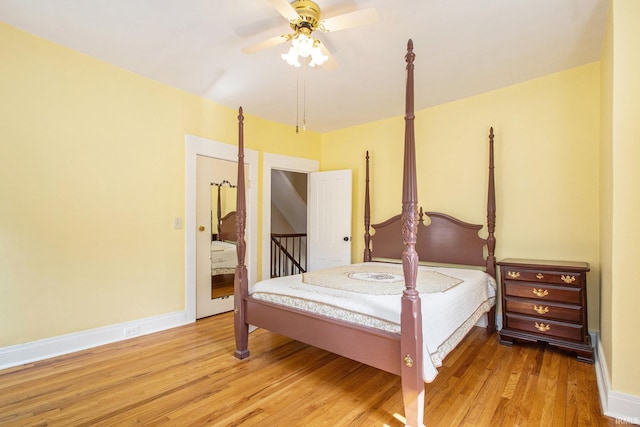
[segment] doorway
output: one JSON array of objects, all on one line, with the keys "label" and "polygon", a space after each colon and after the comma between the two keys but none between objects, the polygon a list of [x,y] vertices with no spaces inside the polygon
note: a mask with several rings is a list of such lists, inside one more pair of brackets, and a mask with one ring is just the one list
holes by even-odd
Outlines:
[{"label": "doorway", "polygon": [[276,170],[294,172],[306,174],[319,171],[319,162],[315,160],[292,157],[288,156],[264,153],[263,160],[263,182],[262,231],[262,278],[265,279],[271,277],[271,221],[272,179],[272,171]]},{"label": "doorway", "polygon": [[307,272],[307,205],[308,185],[307,180],[308,174],[277,169],[272,169],[271,178],[271,214],[270,277],[274,278],[303,273]]},{"label": "doorway", "polygon": [[[326,231],[330,231],[331,238],[343,247],[333,255],[339,254],[339,259],[332,257],[327,266],[345,265],[350,263],[351,239],[351,171],[343,171],[348,173],[348,180],[336,185],[341,191],[342,197],[336,198],[336,192],[332,192],[319,196],[307,195],[312,199],[320,197],[334,207],[337,206],[341,209],[323,209],[325,214],[322,228],[317,216],[312,212],[321,208],[316,204],[313,209],[310,202],[307,206],[307,247],[313,246],[314,242],[309,229],[311,223],[315,224],[314,236],[322,236]],[[319,166],[318,162],[314,160],[265,153],[263,157],[263,203],[262,266],[262,279],[269,278],[271,274],[271,200],[273,200],[272,177],[273,171],[285,171],[302,173],[308,175],[326,174],[331,175],[341,171],[318,172]],[[321,260],[323,257],[317,253],[312,255],[307,250],[307,265],[312,268],[312,260],[316,258]],[[328,249],[330,253],[335,249]],[[341,226],[335,227],[340,222]],[[327,228],[328,224],[333,226]]]}]

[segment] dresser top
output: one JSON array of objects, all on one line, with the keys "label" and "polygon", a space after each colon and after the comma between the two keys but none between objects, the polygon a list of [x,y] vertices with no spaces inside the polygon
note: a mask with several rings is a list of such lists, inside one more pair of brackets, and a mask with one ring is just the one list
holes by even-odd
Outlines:
[{"label": "dresser top", "polygon": [[525,268],[530,267],[556,269],[565,269],[587,271],[591,270],[587,262],[568,261],[546,260],[528,259],[506,258],[496,263],[501,266],[520,267]]}]

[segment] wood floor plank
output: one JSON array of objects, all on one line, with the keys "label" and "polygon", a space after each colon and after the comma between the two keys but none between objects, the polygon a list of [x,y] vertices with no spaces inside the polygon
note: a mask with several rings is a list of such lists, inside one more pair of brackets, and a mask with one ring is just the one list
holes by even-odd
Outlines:
[{"label": "wood floor plank", "polygon": [[[284,425],[291,426],[403,426],[403,406],[399,377],[263,330],[252,331],[249,342],[251,356],[243,361],[234,358],[233,313],[228,313],[200,320],[194,324],[0,371],[0,426],[131,426],[135,425],[224,426]],[[520,344],[510,347],[499,345],[496,333],[488,337],[484,329],[474,328],[463,341],[444,361],[435,380],[425,386],[425,410],[427,424],[431,426],[502,426],[527,425],[580,426],[585,425],[614,426],[616,421],[603,416],[600,408],[594,366],[578,362],[575,356],[540,344]]]},{"label": "wood floor plank", "polygon": [[520,375],[520,379],[509,402],[510,410],[502,421],[503,425],[525,425],[530,416],[532,407],[531,402],[538,387],[537,363],[541,360],[537,355],[542,352],[541,347],[533,348],[530,343],[525,346],[509,347],[510,350],[516,352],[519,356],[523,357],[525,362],[522,366],[522,371]]}]

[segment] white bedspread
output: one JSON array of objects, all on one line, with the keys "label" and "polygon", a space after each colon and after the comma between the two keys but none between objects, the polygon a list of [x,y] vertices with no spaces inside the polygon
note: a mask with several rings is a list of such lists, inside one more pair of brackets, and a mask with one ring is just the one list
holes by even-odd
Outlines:
[{"label": "white bedspread", "polygon": [[[427,382],[432,381],[437,374],[437,367],[441,366],[444,358],[495,303],[496,293],[496,284],[494,279],[483,271],[463,269],[419,266],[419,270],[432,271],[462,280],[461,283],[443,292],[421,293],[422,315],[423,322],[424,368],[423,378]],[[255,284],[250,291],[252,298],[289,306],[356,323],[396,333],[400,333],[400,317],[401,295],[362,294],[333,287],[318,286],[301,282],[302,274],[263,281]],[[388,263],[364,263],[355,265],[366,265],[368,271],[373,266],[388,266]]]},{"label": "white bedspread", "polygon": [[211,275],[224,274],[233,274],[237,265],[237,252],[235,244],[222,241],[211,241]]}]

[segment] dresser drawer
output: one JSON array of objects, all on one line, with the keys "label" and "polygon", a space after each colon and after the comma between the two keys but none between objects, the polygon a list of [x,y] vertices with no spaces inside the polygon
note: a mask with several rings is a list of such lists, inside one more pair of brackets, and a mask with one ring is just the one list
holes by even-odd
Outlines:
[{"label": "dresser drawer", "polygon": [[576,341],[582,341],[584,337],[584,330],[582,324],[574,324],[554,321],[542,318],[526,317],[513,314],[506,314],[506,327],[512,330],[518,330],[536,334],[542,337],[549,337],[565,339]]},{"label": "dresser drawer", "polygon": [[539,284],[532,284],[524,282],[506,282],[504,285],[505,296],[509,296],[539,300],[560,302],[579,305],[581,302],[581,288],[575,288],[567,286],[552,286],[543,283]]},{"label": "dresser drawer", "polygon": [[548,319],[559,320],[576,323],[582,323],[582,307],[564,304],[559,304],[547,301],[525,300],[517,298],[505,298],[505,304],[507,312],[517,313],[529,316],[533,316]]},{"label": "dresser drawer", "polygon": [[512,280],[532,282],[548,283],[562,285],[568,285],[580,287],[584,279],[584,275],[579,272],[559,272],[543,270],[536,270],[516,268],[504,268],[503,271],[505,275],[504,280]]}]

